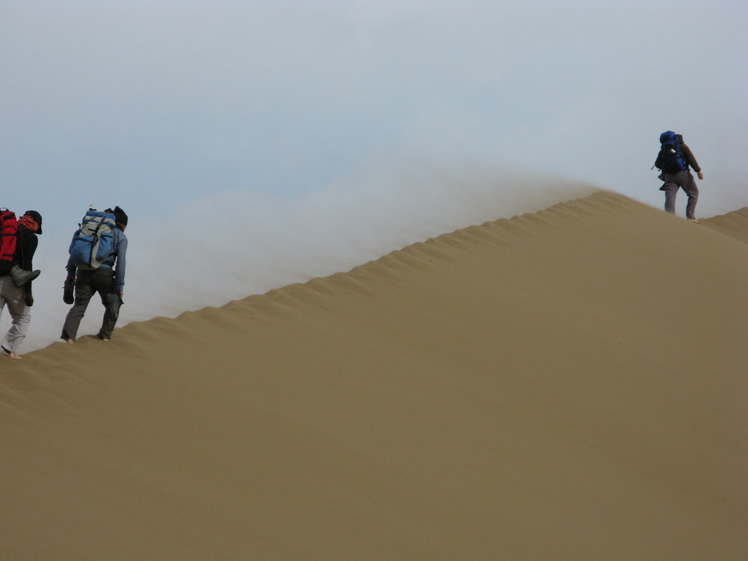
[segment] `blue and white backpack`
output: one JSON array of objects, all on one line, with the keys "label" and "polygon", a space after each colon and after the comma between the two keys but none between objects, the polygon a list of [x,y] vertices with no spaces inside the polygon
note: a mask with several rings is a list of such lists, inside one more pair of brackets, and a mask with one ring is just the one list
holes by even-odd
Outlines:
[{"label": "blue and white backpack", "polygon": [[91,270],[99,268],[106,260],[110,258],[114,250],[114,235],[112,231],[115,227],[115,215],[107,211],[102,212],[90,209],[85,213],[78,230],[74,235],[69,248],[69,253],[73,264],[80,269]]}]

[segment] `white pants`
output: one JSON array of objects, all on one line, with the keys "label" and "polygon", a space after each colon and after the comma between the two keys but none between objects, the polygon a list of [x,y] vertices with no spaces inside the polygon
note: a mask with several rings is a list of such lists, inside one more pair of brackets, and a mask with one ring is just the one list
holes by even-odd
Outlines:
[{"label": "white pants", "polygon": [[8,275],[0,276],[0,316],[6,303],[12,319],[12,324],[2,341],[2,347],[9,352],[17,353],[26,336],[31,316],[30,308],[25,303],[25,289],[16,287],[13,283],[12,277]]}]

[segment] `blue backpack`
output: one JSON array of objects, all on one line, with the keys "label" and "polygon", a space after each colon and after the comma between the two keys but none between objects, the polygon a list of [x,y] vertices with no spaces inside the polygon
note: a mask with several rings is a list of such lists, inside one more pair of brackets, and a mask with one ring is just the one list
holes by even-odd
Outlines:
[{"label": "blue backpack", "polygon": [[102,212],[90,208],[85,214],[70,244],[69,252],[72,263],[80,269],[91,270],[98,268],[114,253],[114,235],[112,231],[115,227],[115,214],[106,211]]},{"label": "blue backpack", "polygon": [[674,133],[673,131],[665,131],[660,136],[661,149],[655,165],[661,170],[666,173],[676,173],[687,169],[687,165],[682,150],[682,146],[683,142],[682,135]]}]

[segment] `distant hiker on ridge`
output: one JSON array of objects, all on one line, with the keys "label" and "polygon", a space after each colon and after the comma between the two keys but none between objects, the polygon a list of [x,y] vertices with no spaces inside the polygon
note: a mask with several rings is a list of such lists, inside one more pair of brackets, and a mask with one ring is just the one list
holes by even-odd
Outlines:
[{"label": "distant hiker on ridge", "polygon": [[64,298],[68,303],[68,287],[74,281],[74,305],[67,314],[62,331],[61,338],[68,343],[74,343],[79,326],[91,298],[98,291],[105,309],[102,326],[97,336],[103,341],[110,341],[123,301],[128,240],[124,233],[128,223],[128,215],[120,208],[116,206],[113,211],[109,209],[103,212],[89,210],[84,217],[79,230],[75,233],[69,250],[70,256],[66,267],[68,275],[65,283],[66,287]]},{"label": "distant hiker on ridge", "polygon": [[665,210],[670,213],[675,214],[675,199],[679,188],[683,188],[688,197],[686,209],[686,217],[693,222],[699,223],[695,216],[695,208],[697,203],[699,192],[689,167],[693,168],[697,173],[699,179],[703,181],[703,174],[693,154],[689,148],[683,141],[682,135],[667,130],[660,135],[661,148],[653,167],[658,167],[662,172],[659,177],[664,183],[660,190],[665,191]]},{"label": "distant hiker on ridge", "polygon": [[[6,242],[11,241],[14,248],[10,262],[0,256],[0,314],[6,303],[12,319],[12,324],[2,341],[0,348],[5,355],[15,359],[21,358],[18,352],[26,336],[31,317],[30,307],[34,304],[31,281],[39,275],[40,271],[33,271],[32,260],[38,245],[38,235],[42,234],[42,219],[41,214],[33,210],[26,211],[22,217],[16,221],[14,213],[5,209],[2,213],[2,240],[3,255],[9,247]],[[13,240],[5,240],[11,235]]]}]

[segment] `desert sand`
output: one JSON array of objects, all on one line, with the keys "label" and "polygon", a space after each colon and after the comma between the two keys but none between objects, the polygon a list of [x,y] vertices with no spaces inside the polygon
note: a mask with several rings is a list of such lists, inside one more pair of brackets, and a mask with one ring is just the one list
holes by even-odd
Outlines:
[{"label": "desert sand", "polygon": [[22,361],[0,359],[0,559],[9,561],[216,560],[596,560],[748,560],[748,209],[695,224],[614,193],[602,191],[537,213],[478,225],[415,244],[349,271],[169,319],[159,318],[118,328],[111,344],[84,337],[75,346],[58,343],[26,355]]}]

